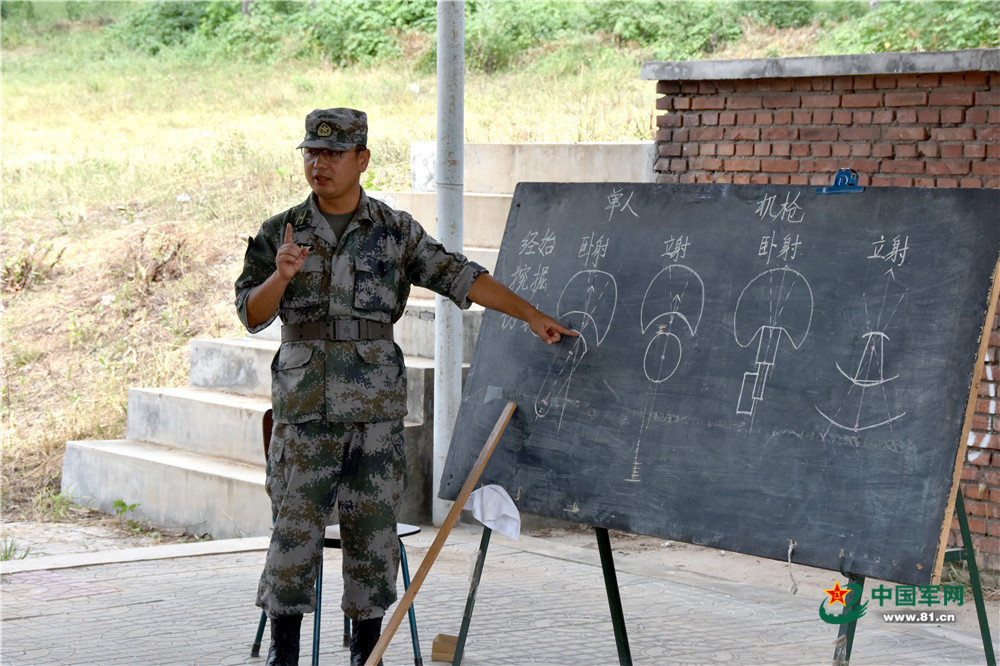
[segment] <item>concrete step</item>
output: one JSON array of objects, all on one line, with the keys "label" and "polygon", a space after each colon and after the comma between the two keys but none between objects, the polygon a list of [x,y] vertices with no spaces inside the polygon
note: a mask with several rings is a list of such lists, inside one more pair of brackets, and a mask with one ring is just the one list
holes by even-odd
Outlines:
[{"label": "concrete step", "polygon": [[130,440],[67,441],[62,473],[62,491],[79,504],[112,514],[116,513],[115,501],[139,505],[122,517],[128,520],[146,520],[158,527],[183,529],[193,535],[208,535],[218,539],[269,534],[271,522],[269,500],[264,489],[264,464],[250,465],[199,454],[160,444]]},{"label": "concrete step", "polygon": [[[512,194],[517,182],[655,182],[654,165],[657,157],[655,143],[651,141],[613,143],[601,142],[500,144],[483,143],[465,144],[463,188],[467,192],[502,194]],[[410,150],[412,190],[433,191],[435,186],[436,160],[436,142],[412,142]]]},{"label": "concrete step", "polygon": [[[407,358],[419,357],[432,359],[435,355],[435,301],[431,298],[421,298],[414,295],[409,300],[402,317],[394,326],[394,337]],[[475,345],[484,310],[481,306],[474,305],[463,313],[463,363],[470,363],[472,358]],[[248,339],[276,341],[280,340],[280,321],[276,319],[273,324],[265,330],[253,335]],[[203,372],[195,369],[196,360],[192,355],[191,364],[192,377]],[[265,373],[269,372],[269,365],[274,352],[272,350],[266,360],[267,366],[262,368]],[[210,373],[219,372],[219,367],[204,371]],[[226,372],[231,375],[236,372],[235,368]],[[269,393],[269,378],[265,393]],[[249,342],[246,352],[251,353]],[[258,365],[263,357],[257,357]],[[252,381],[249,375],[244,381]],[[191,354],[196,352],[193,344]]]},{"label": "concrete step", "polygon": [[[250,464],[158,443],[134,440],[67,441],[62,474],[62,491],[76,503],[111,514],[117,513],[116,501],[138,505],[122,517],[127,520],[149,521],[154,526],[183,530],[190,534],[219,539],[269,534],[271,523],[270,503],[264,487],[265,473],[260,427],[258,421],[258,461]],[[406,422],[405,429],[408,480],[400,512],[400,521],[412,524],[425,524],[431,521],[433,436],[430,427]],[[330,522],[337,522],[335,509]]]}]

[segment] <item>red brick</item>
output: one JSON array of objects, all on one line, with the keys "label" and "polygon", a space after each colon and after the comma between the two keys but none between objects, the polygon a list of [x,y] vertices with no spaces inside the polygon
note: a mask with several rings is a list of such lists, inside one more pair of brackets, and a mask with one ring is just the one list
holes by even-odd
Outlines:
[{"label": "red brick", "polygon": [[873,115],[872,122],[876,124],[888,124],[895,121],[895,111],[891,110],[874,110]]},{"label": "red brick", "polygon": [[846,141],[874,141],[879,137],[880,129],[873,127],[861,127],[853,126],[839,129],[839,139]]},{"label": "red brick", "polygon": [[990,142],[1000,142],[1000,126],[995,126],[991,127],[982,127],[976,129],[976,139],[981,141]]},{"label": "red brick", "polygon": [[701,114],[701,124],[711,126],[718,125],[719,113],[715,112],[706,112]]},{"label": "red brick", "polygon": [[786,174],[774,174],[771,178],[773,184],[784,185],[790,185],[790,177]]},{"label": "red brick", "polygon": [[841,76],[833,78],[833,90],[854,90],[854,85],[853,78],[849,76]]},{"label": "red brick", "polygon": [[721,112],[719,115],[719,125],[731,125],[735,124],[736,116],[735,112]]},{"label": "red brick", "polygon": [[976,133],[974,129],[970,127],[964,127],[944,128],[931,128],[931,136],[932,140],[941,142],[948,141],[970,141],[976,139]]},{"label": "red brick", "polygon": [[913,177],[908,177],[894,176],[892,179],[892,186],[897,187],[915,187],[915,181]]},{"label": "red brick", "polygon": [[897,80],[897,87],[901,89],[917,87],[919,78],[917,74],[897,74],[895,76]]},{"label": "red brick", "polygon": [[797,186],[808,185],[809,180],[807,175],[799,174],[792,174],[789,178],[789,184]]},{"label": "red brick", "polygon": [[681,146],[673,143],[658,143],[658,154],[662,157],[676,157],[681,155]]},{"label": "red brick", "polygon": [[744,173],[742,174],[733,174],[732,182],[735,184],[750,184],[751,180],[751,174]]},{"label": "red brick", "polygon": [[681,114],[673,113],[668,114],[657,116],[657,127],[677,127],[681,126],[683,119]]},{"label": "red brick", "polygon": [[941,178],[937,178],[935,183],[936,187],[941,188],[959,188],[959,182],[957,179],[949,178]]},{"label": "red brick", "polygon": [[812,124],[813,120],[812,113],[808,111],[793,111],[793,123],[801,125],[805,125]]},{"label": "red brick", "polygon": [[681,81],[680,84],[681,90],[679,91],[683,94],[693,95],[698,93],[698,86],[697,82],[687,81]]},{"label": "red brick", "polygon": [[937,187],[936,179],[929,177],[920,177],[915,179],[915,187],[922,188],[933,188]]},{"label": "red brick", "polygon": [[718,158],[701,157],[697,158],[692,158],[690,161],[690,166],[692,170],[717,171],[721,169],[723,164],[723,160]]},{"label": "red brick", "polygon": [[675,94],[680,92],[680,86],[678,82],[674,81],[665,81],[661,80],[657,82],[656,92],[660,94]]},{"label": "red brick", "polygon": [[717,84],[712,82],[706,81],[700,81],[698,87],[698,93],[702,95],[714,95],[718,92],[718,88]]},{"label": "red brick", "polygon": [[737,113],[736,122],[737,125],[755,125],[755,114],[751,112],[740,112],[742,113]]},{"label": "red brick", "polygon": [[832,156],[837,157],[848,157],[850,154],[850,146],[846,144],[842,143],[835,143],[831,145],[832,151]]},{"label": "red brick", "polygon": [[899,144],[895,146],[894,155],[897,159],[908,159],[917,157],[917,149],[916,145],[910,144]]},{"label": "red brick", "polygon": [[897,87],[897,77],[894,75],[876,75],[874,81],[875,87],[879,89],[889,89]]},{"label": "red brick", "polygon": [[857,111],[853,113],[853,124],[860,124],[867,125],[872,123],[873,113],[872,111]]},{"label": "red brick", "polygon": [[939,156],[939,148],[938,144],[931,142],[921,143],[917,144],[918,153],[921,157],[930,158],[935,158]]},{"label": "red brick", "polygon": [[870,90],[874,89],[874,76],[870,75],[864,75],[862,76],[857,76],[853,77],[854,89],[857,90]]},{"label": "red brick", "polygon": [[806,143],[800,143],[791,145],[791,152],[792,156],[801,157],[809,155],[810,149],[810,144]]},{"label": "red brick", "polygon": [[[970,124],[985,124],[990,121],[988,117],[989,115],[986,109],[978,108],[972,108],[964,111],[964,118],[962,122],[967,122]],[[1000,110],[997,110],[995,123],[1000,123]],[[954,111],[962,111],[960,110],[951,110]]]},{"label": "red brick", "polygon": [[774,124],[790,124],[792,119],[792,115],[791,111],[779,111],[774,113]]},{"label": "red brick", "polygon": [[772,125],[774,120],[774,114],[771,112],[756,112],[755,115],[755,123],[759,125]]},{"label": "red brick", "polygon": [[965,72],[964,81],[966,85],[972,86],[987,85],[989,80],[987,72],[976,71]]},{"label": "red brick", "polygon": [[677,129],[673,131],[673,140],[679,143],[686,143],[689,139],[690,130],[686,129]]},{"label": "red brick", "polygon": [[960,73],[949,73],[941,75],[941,86],[960,86],[964,85],[964,76]]},{"label": "red brick", "polygon": [[687,171],[687,159],[671,159],[670,161],[669,170],[674,172]]},{"label": "red brick", "polygon": [[812,145],[811,152],[812,156],[817,157],[831,157],[831,144],[827,143],[816,143]]},{"label": "red brick", "polygon": [[758,95],[756,96],[731,96],[726,99],[726,108],[731,109],[757,109],[762,108],[762,97]]},{"label": "red brick", "polygon": [[813,119],[813,124],[818,125],[828,125],[833,123],[833,111],[825,110],[819,110],[812,113]]},{"label": "red brick", "polygon": [[996,106],[1000,105],[1000,90],[994,90],[990,91],[979,91],[974,93],[975,104],[978,106]]},{"label": "red brick", "polygon": [[881,170],[883,173],[904,174],[915,174],[924,173],[925,162],[916,160],[894,160],[883,162]]},{"label": "red brick", "polygon": [[735,153],[735,145],[730,143],[722,143],[717,145],[717,154],[720,156],[733,156]]},{"label": "red brick", "polygon": [[942,124],[961,124],[965,122],[966,113],[966,109],[943,109],[940,114]]},{"label": "red brick", "polygon": [[855,143],[850,145],[850,152],[852,156],[859,157],[868,157],[871,155],[872,147],[870,143]]},{"label": "red brick", "polygon": [[859,174],[874,173],[878,171],[879,167],[879,161],[875,160],[870,160],[855,158],[851,158],[846,161],[845,166],[853,169],[859,172]]},{"label": "red brick", "polygon": [[892,107],[926,106],[928,98],[928,92],[919,91],[921,92],[900,92],[886,93],[884,97],[885,106]]},{"label": "red brick", "polygon": [[871,153],[873,157],[880,158],[892,157],[894,150],[893,144],[873,144]]},{"label": "red brick", "polygon": [[753,144],[753,155],[759,157],[766,157],[770,156],[771,152],[771,144],[764,142],[758,142]]},{"label": "red brick", "polygon": [[749,159],[731,158],[725,160],[725,170],[739,172],[743,171],[759,171],[761,160],[757,159]]},{"label": "red brick", "polygon": [[954,158],[959,158],[963,157],[964,148],[962,144],[948,144],[946,145],[940,145],[940,156],[945,159]]},{"label": "red brick", "polygon": [[917,77],[917,86],[920,87],[936,88],[940,83],[940,76],[937,74],[922,74]]},{"label": "red brick", "polygon": [[931,91],[929,98],[929,105],[934,106],[972,106],[974,99],[974,95],[972,92],[954,91],[942,91]]},{"label": "red brick", "polygon": [[661,143],[666,142],[672,142],[672,131],[669,129],[658,129],[655,134],[654,137],[656,141]]},{"label": "red brick", "polygon": [[713,143],[703,143],[700,148],[699,155],[706,156],[716,156],[717,145]]},{"label": "red brick", "polygon": [[670,97],[659,97],[656,101],[656,109],[661,110],[671,110],[673,107],[674,98]]},{"label": "red brick", "polygon": [[699,154],[700,150],[700,144],[695,142],[685,143],[682,147],[682,156],[687,157],[693,156]]},{"label": "red brick", "polygon": [[724,132],[723,128],[717,127],[703,127],[690,130],[690,137],[691,141],[719,141],[723,139]]},{"label": "red brick", "polygon": [[986,144],[964,144],[964,156],[969,158],[978,159],[984,159],[986,156]]},{"label": "red brick", "polygon": [[912,124],[918,122],[917,110],[910,108],[900,108],[896,113],[896,121],[900,124]]},{"label": "red brick", "polygon": [[706,110],[708,109],[721,110],[726,108],[726,99],[722,97],[696,97],[692,99],[691,110]]},{"label": "red brick", "polygon": [[785,95],[768,95],[763,97],[762,102],[764,108],[776,108],[786,109],[799,108],[801,105],[801,96],[797,94],[787,94]]},{"label": "red brick", "polygon": [[801,171],[808,173],[814,173],[818,172],[827,173],[834,173],[837,169],[839,165],[837,160],[829,159],[810,159],[801,161]]},{"label": "red brick", "polygon": [[834,94],[830,95],[809,95],[801,97],[801,104],[802,108],[839,108],[841,96]]},{"label": "red brick", "polygon": [[798,139],[799,132],[798,128],[790,127],[764,127],[761,131],[761,139],[771,141],[790,141]]},{"label": "red brick", "polygon": [[[853,94],[846,94],[842,95],[841,106],[848,108],[875,107],[882,107],[883,95],[880,93],[855,93]],[[862,77],[855,77],[856,79]]]},{"label": "red brick", "polygon": [[689,173],[683,173],[676,176],[678,182],[682,184],[691,184],[695,183],[695,174]]},{"label": "red brick", "polygon": [[938,109],[920,109],[917,114],[917,121],[922,124],[939,124],[941,121],[941,111]]},{"label": "red brick", "polygon": [[838,137],[838,133],[836,128],[820,127],[806,127],[800,129],[800,139],[804,141],[835,141]]},{"label": "red brick", "polygon": [[1000,162],[992,162],[976,161],[972,163],[972,174],[980,176],[1000,176]]},{"label": "red brick", "polygon": [[654,171],[664,172],[669,170],[670,159],[662,158],[656,161],[654,165]]},{"label": "red brick", "polygon": [[701,115],[697,113],[687,113],[682,115],[682,125],[685,127],[696,127],[700,126],[701,122]]},{"label": "red brick", "polygon": [[734,128],[726,128],[724,131],[725,138],[728,140],[743,141],[756,141],[760,139],[761,130],[757,127],[738,127]]},{"label": "red brick", "polygon": [[853,112],[842,110],[833,111],[832,118],[833,124],[844,125],[849,125],[853,123]]},{"label": "red brick", "polygon": [[755,144],[751,143],[740,143],[736,145],[735,157],[748,157],[754,155],[754,148]]},{"label": "red brick", "polygon": [[969,173],[970,162],[963,160],[927,160],[927,173],[939,176],[959,176]]},{"label": "red brick", "polygon": [[750,180],[751,184],[768,184],[770,181],[770,176],[763,174],[757,174],[751,176]]},{"label": "red brick", "polygon": [[772,146],[772,154],[776,156],[786,157],[791,154],[791,145],[788,143],[773,143]]},{"label": "red brick", "polygon": [[928,139],[928,133],[926,128],[922,127],[900,127],[891,127],[886,129],[884,139],[891,141],[924,141]]},{"label": "red brick", "polygon": [[678,110],[691,110],[691,98],[687,97],[680,97],[675,99],[674,104],[674,108]]}]

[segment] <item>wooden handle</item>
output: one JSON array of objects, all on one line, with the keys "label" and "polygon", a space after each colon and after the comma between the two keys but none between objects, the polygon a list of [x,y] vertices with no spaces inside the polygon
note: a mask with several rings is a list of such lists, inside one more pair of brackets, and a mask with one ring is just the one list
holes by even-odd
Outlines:
[{"label": "wooden handle", "polygon": [[450,511],[439,529],[438,533],[395,611],[389,620],[371,654],[366,662],[366,666],[375,666],[381,659],[388,645],[411,605],[418,590],[444,544],[445,540],[457,521],[486,464],[493,452],[516,407],[515,402],[508,402],[473,467]]}]

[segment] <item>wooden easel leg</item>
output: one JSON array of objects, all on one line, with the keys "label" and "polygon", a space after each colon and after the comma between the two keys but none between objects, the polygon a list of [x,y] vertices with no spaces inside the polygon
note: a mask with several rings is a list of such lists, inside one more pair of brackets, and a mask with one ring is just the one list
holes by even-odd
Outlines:
[{"label": "wooden easel leg", "polygon": [[454,656],[452,662],[453,666],[460,666],[468,633],[483,568],[492,531],[489,527],[484,526],[480,546],[467,600],[460,632],[457,641]]},{"label": "wooden easel leg", "polygon": [[959,487],[956,498],[956,510],[963,542],[963,547],[968,565],[971,586],[973,591],[983,643],[987,666],[997,666],[988,621],[977,564],[975,558],[973,545],[964,503],[962,487]]},{"label": "wooden easel leg", "polygon": [[597,527],[595,528],[611,615],[615,636],[620,666],[631,666],[632,663],[618,584],[614,566],[609,534],[606,528]]},{"label": "wooden easel leg", "polygon": [[[835,653],[833,662],[834,666],[849,666],[857,620],[848,623],[841,625],[836,642]],[[848,585],[853,583],[859,585],[857,595],[852,591],[848,596],[848,602],[845,606],[843,613],[854,611],[861,603],[864,588],[865,576],[844,573],[841,569],[842,574],[848,578]]]}]

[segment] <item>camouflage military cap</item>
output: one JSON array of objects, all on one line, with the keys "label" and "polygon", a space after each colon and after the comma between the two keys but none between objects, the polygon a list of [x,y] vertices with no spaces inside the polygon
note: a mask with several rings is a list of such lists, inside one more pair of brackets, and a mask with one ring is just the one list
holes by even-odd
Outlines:
[{"label": "camouflage military cap", "polygon": [[308,114],[305,121],[306,134],[304,140],[296,148],[327,148],[333,150],[348,150],[357,145],[367,145],[367,117],[364,112],[347,108],[334,108],[332,109],[317,109]]}]

